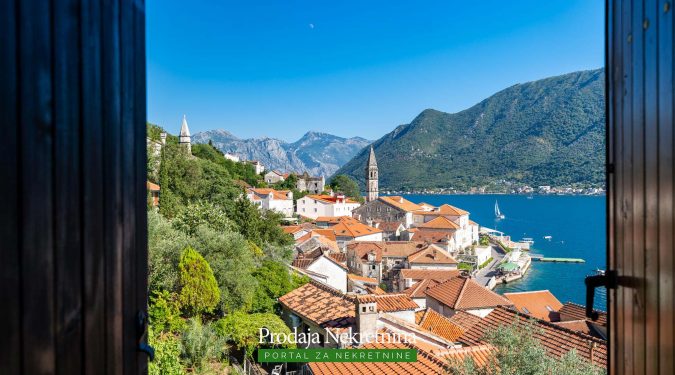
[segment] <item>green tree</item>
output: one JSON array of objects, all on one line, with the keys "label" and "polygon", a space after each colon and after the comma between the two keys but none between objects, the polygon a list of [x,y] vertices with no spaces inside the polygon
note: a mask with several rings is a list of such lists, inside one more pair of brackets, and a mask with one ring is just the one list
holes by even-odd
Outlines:
[{"label": "green tree", "polygon": [[197,201],[199,202],[189,204],[183,209],[178,214],[172,221],[173,227],[190,235],[194,235],[197,227],[201,225],[206,225],[218,231],[234,231],[235,225],[229,220],[226,211],[210,202],[204,201]]},{"label": "green tree", "polygon": [[174,293],[163,290],[155,293],[150,297],[150,302],[148,310],[148,314],[153,328],[156,332],[165,332],[176,333],[182,331],[185,327],[185,323],[180,314],[180,304],[178,301],[178,296]]},{"label": "green tree", "polygon": [[149,330],[149,344],[155,349],[155,356],[154,360],[148,363],[148,370],[149,375],[181,375],[186,373],[180,357],[181,351],[181,344],[177,337],[171,334],[154,331],[151,326]]},{"label": "green tree", "polygon": [[220,232],[203,225],[196,228],[194,245],[204,256],[212,268],[220,290],[220,307],[223,311],[227,312],[250,307],[255,289],[256,283],[252,273],[256,265],[253,253],[246,238],[239,233],[226,231]]},{"label": "green tree", "polygon": [[217,334],[210,324],[203,324],[198,316],[188,320],[187,328],[181,336],[181,351],[182,357],[188,367],[197,373],[201,373],[206,369],[207,364],[221,360],[227,351],[227,345],[225,339]]},{"label": "green tree", "polygon": [[553,358],[547,354],[545,349],[535,335],[540,329],[530,322],[515,322],[510,325],[502,325],[486,331],[483,339],[495,348],[494,352],[484,366],[477,365],[470,357],[463,361],[450,360],[448,364],[447,373],[454,375],[549,375],[553,374],[570,375],[598,375],[606,373],[606,370],[593,365],[587,362],[572,350],[560,359]]},{"label": "green tree", "polygon": [[213,311],[220,300],[220,291],[212,270],[207,261],[195,250],[191,247],[187,247],[181,256],[179,266],[181,291],[180,289],[179,299],[184,310],[191,316]]},{"label": "green tree", "polygon": [[164,290],[172,292],[178,290],[178,264],[182,250],[190,244],[190,238],[184,233],[173,228],[170,222],[157,212],[153,210],[148,210],[148,241],[149,273],[148,283],[150,291],[157,291]]},{"label": "green tree", "polygon": [[[260,347],[267,346],[259,341],[260,328],[264,328],[275,334],[281,333],[290,334],[290,330],[283,320],[274,314],[264,313],[260,313],[248,314],[242,311],[237,311],[220,320],[215,324],[215,328],[218,333],[229,340],[233,342],[236,347],[244,352],[244,356],[252,358],[254,351]],[[286,348],[294,348],[295,344],[288,343],[281,345]]]},{"label": "green tree", "polygon": [[336,192],[340,192],[349,197],[362,201],[363,199],[361,195],[358,183],[353,178],[349,176],[344,174],[340,174],[333,177],[330,184],[331,188]]},{"label": "green tree", "polygon": [[257,286],[250,312],[279,313],[280,311],[277,299],[287,293],[298,287],[301,282],[291,273],[286,265],[277,261],[267,260],[263,262],[262,266],[256,269],[253,274],[257,282]]}]

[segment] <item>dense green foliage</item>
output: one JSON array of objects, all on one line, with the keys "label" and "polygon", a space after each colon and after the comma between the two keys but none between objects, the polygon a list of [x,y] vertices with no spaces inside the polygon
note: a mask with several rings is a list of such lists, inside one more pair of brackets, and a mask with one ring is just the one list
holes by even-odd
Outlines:
[{"label": "dense green foliage", "polygon": [[[252,357],[254,350],[262,345],[259,340],[259,329],[265,328],[274,333],[281,333],[290,334],[290,330],[286,324],[277,315],[266,313],[259,313],[247,314],[241,311],[229,315],[216,323],[216,331],[221,335],[230,339],[237,348],[244,351],[246,356]],[[282,347],[289,348],[294,348],[295,344],[287,344]]]},{"label": "dense green foliage", "polygon": [[283,295],[310,281],[307,276],[288,273],[288,268],[282,263],[276,261],[268,260],[263,262],[262,266],[258,268],[254,271],[253,275],[257,281],[258,286],[255,291],[253,303],[251,310],[252,312],[271,313],[279,313],[280,311],[277,299]]},{"label": "dense green foliage", "polygon": [[359,186],[356,180],[349,176],[344,174],[340,174],[335,176],[331,178],[330,187],[337,193],[343,193],[345,196],[350,197],[362,202],[363,198],[361,195]]},{"label": "dense green foliage", "polygon": [[[472,187],[503,187],[506,181],[534,186],[547,185],[561,186],[575,183],[604,185],[604,140],[605,136],[604,91],[604,70],[578,72],[513,86],[497,93],[469,109],[452,114],[429,109],[424,111],[409,124],[400,126],[374,143],[377,156],[381,189],[451,188],[466,190]],[[335,173],[351,175],[363,184],[365,166],[368,155],[367,147]]]},{"label": "dense green foliage", "polygon": [[179,340],[175,335],[157,332],[151,328],[149,332],[149,344],[155,349],[155,359],[148,363],[148,370],[149,375],[181,375],[186,373],[181,359],[181,345]]},{"label": "dense green foliage", "polygon": [[193,318],[188,321],[188,327],[181,336],[181,340],[182,356],[187,367],[194,369],[197,373],[202,372],[208,363],[217,361],[222,359],[226,352],[227,348],[226,341],[219,335],[216,332],[210,324],[203,324],[199,318]]},{"label": "dense green foliage", "polygon": [[[159,210],[150,206],[148,213],[150,316],[151,341],[161,350],[151,368],[152,373],[178,374],[188,371],[201,374],[220,373],[227,364],[228,339],[234,344],[232,336],[217,335],[213,328],[215,318],[259,311],[275,311],[277,298],[298,283],[298,278],[289,273],[288,264],[292,255],[293,238],[280,229],[280,216],[271,212],[262,212],[245,198],[239,179],[256,186],[262,185],[261,177],[254,174],[251,166],[226,160],[222,154],[209,145],[194,145],[192,155],[178,145],[176,137],[169,135],[158,162],[147,167],[156,169],[148,177],[156,176],[161,189]],[[245,319],[231,320],[229,324],[231,331],[236,332],[249,324]],[[159,138],[160,128],[148,125],[148,137]]]},{"label": "dense green foliage", "polygon": [[220,291],[212,270],[207,261],[197,251],[188,246],[182,253],[178,267],[180,275],[180,290],[179,299],[182,307],[190,316],[212,312],[218,304],[220,300]]},{"label": "dense green foliage", "polygon": [[559,359],[548,356],[546,350],[536,338],[534,334],[538,328],[531,323],[515,322],[510,325],[497,327],[486,331],[484,339],[496,349],[489,361],[488,365],[480,367],[469,357],[464,361],[449,361],[448,374],[457,375],[546,375],[552,374],[579,375],[596,375],[605,374],[605,370],[591,364],[576,354],[576,351],[572,350]]}]

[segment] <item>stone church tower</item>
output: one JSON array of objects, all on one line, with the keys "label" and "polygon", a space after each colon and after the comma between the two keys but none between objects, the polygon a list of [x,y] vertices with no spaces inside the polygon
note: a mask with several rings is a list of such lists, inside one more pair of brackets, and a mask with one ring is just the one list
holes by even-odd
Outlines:
[{"label": "stone church tower", "polygon": [[188,155],[191,155],[191,138],[188,126],[186,119],[186,116],[184,115],[179,136],[179,145],[180,145],[186,148]]},{"label": "stone church tower", "polygon": [[377,163],[374,151],[372,144],[371,146],[368,161],[365,172],[366,172],[366,182],[367,194],[366,201],[368,202],[373,201],[378,199],[379,190],[378,187],[378,170]]}]

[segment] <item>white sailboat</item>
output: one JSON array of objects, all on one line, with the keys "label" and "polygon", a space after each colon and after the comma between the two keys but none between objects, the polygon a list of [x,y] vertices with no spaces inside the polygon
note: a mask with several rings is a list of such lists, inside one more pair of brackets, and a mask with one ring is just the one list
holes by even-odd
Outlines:
[{"label": "white sailboat", "polygon": [[495,218],[498,219],[504,219],[505,217],[505,215],[501,212],[499,208],[498,203],[499,202],[495,201]]}]

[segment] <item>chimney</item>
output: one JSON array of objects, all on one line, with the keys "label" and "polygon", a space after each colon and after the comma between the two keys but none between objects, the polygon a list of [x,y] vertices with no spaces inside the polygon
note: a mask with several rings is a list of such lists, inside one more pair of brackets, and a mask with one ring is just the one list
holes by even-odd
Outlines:
[{"label": "chimney", "polygon": [[358,343],[360,346],[369,342],[374,342],[377,332],[377,324],[378,316],[376,298],[370,297],[366,299],[357,297],[355,305],[356,307],[356,326],[358,334]]},{"label": "chimney", "polygon": [[436,248],[434,248],[432,249],[433,259],[436,260],[437,256],[437,252]]}]

